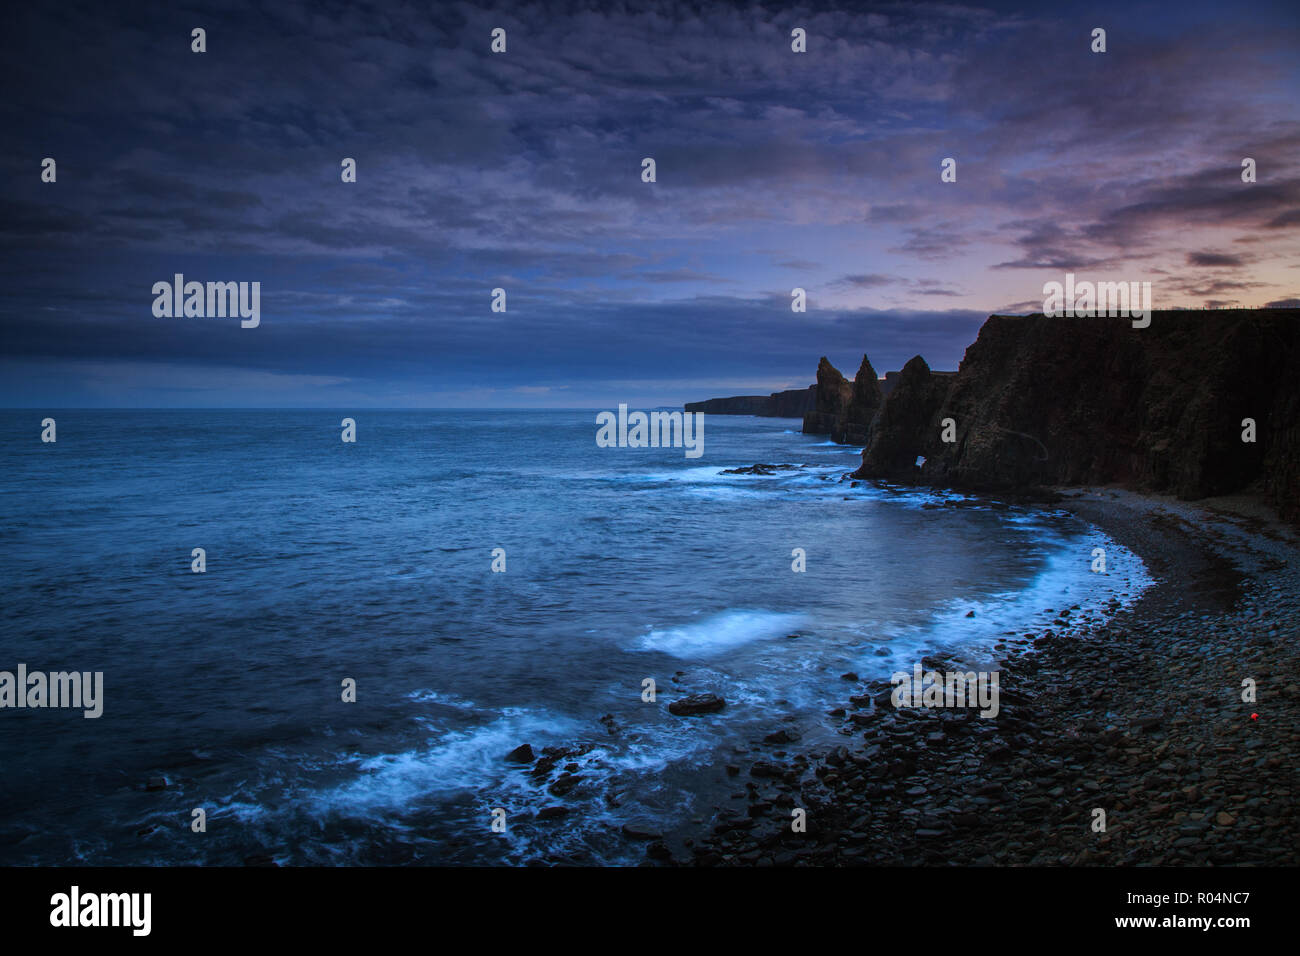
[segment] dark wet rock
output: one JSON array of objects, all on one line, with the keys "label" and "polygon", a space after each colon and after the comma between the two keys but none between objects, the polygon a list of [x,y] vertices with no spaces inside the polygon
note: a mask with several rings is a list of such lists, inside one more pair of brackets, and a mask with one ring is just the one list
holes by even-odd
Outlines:
[{"label": "dark wet rock", "polygon": [[725,706],[725,699],[715,694],[709,693],[703,693],[689,696],[670,703],[668,707],[669,712],[677,716],[694,716],[712,713],[722,710]]},{"label": "dark wet rock", "polygon": [[784,728],[765,735],[764,742],[770,744],[786,744],[795,742],[800,739],[800,735],[793,731]]},{"label": "dark wet rock", "polygon": [[552,755],[540,757],[533,769],[528,772],[532,776],[539,777],[548,776],[557,764],[559,757]]},{"label": "dark wet rock", "polygon": [[831,751],[825,758],[826,763],[834,767],[842,766],[849,760],[849,752],[846,747],[840,746]]},{"label": "dark wet rock", "polygon": [[639,840],[659,840],[663,837],[658,827],[651,822],[642,820],[632,820],[624,823],[621,829],[624,836],[630,839]]},{"label": "dark wet rock", "polygon": [[555,796],[562,796],[566,795],[580,782],[582,778],[576,775],[565,773],[556,779],[548,788],[548,792]]},{"label": "dark wet rock", "polygon": [[902,778],[915,773],[916,767],[915,760],[905,759],[891,762],[888,768],[889,775],[898,778]]},{"label": "dark wet rock", "polygon": [[148,791],[157,791],[166,790],[169,785],[167,778],[162,776],[149,777],[144,787]]},{"label": "dark wet rock", "polygon": [[508,753],[505,759],[510,762],[523,763],[533,763],[535,756],[533,749],[530,744],[525,743],[517,747]]},{"label": "dark wet rock", "polygon": [[804,466],[784,463],[782,464],[758,464],[730,469],[725,469],[720,473],[732,475],[748,475],[767,476],[779,473],[779,472],[797,470]]}]

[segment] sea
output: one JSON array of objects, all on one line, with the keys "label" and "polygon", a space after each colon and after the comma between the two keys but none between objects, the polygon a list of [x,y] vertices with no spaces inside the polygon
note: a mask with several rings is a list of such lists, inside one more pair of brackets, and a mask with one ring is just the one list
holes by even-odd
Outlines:
[{"label": "sea", "polygon": [[[1068,512],[846,480],[862,451],[801,433],[798,420],[707,415],[700,458],[676,448],[598,447],[596,411],[45,410],[0,412],[0,671],[102,673],[102,715],[72,709],[0,707],[0,865],[463,865],[636,864],[646,851],[623,827],[670,833],[707,821],[739,786],[719,772],[774,729],[788,728],[806,749],[843,744],[840,721],[826,714],[862,686],[937,654],[989,668],[1063,609],[1102,618],[1133,602],[1152,579],[1136,556]],[[723,696],[725,708],[705,716],[673,716],[667,705],[697,692]],[[544,761],[541,773],[506,756],[525,743]],[[755,463],[790,465],[767,474],[726,473]],[[56,419],[56,442],[41,441],[44,418]],[[355,442],[342,442],[343,418],[355,420]]]}]

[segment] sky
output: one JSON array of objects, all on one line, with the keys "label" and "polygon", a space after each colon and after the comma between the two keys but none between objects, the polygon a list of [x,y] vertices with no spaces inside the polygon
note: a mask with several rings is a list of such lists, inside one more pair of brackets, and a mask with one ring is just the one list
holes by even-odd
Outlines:
[{"label": "sky", "polygon": [[[0,405],[8,407],[648,407],[808,386],[823,354],[851,378],[865,352],[881,375],[920,353],[934,369],[955,369],[989,313],[1041,311],[1045,281],[1151,281],[1156,309],[1300,303],[1300,3],[817,4],[655,3],[364,4],[305,1],[204,7],[183,3],[10,4],[0,25]],[[238,318],[154,316],[154,284],[180,273],[188,280],[260,282],[260,325],[242,329]],[[943,159],[956,159],[956,182],[940,181]],[[356,159],[356,182],[342,182],[342,159]],[[792,289],[806,290],[807,311],[792,312]],[[206,30],[206,52],[191,51],[193,28]],[[1257,182],[1242,183],[1241,163],[1254,158]],[[493,29],[505,29],[506,52],[491,52]],[[1092,52],[1095,27],[1106,30],[1106,53]],[[806,53],[792,51],[793,29],[806,31]],[[491,311],[494,288],[506,290],[505,312]],[[55,182],[42,181],[43,159],[55,159]],[[644,158],[655,159],[655,182],[643,182]]]}]

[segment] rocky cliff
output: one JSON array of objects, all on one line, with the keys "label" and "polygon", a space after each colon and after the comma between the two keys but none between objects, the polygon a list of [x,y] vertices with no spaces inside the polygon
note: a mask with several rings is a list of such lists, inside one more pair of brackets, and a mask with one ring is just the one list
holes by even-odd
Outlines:
[{"label": "rocky cliff", "polygon": [[917,440],[938,428],[939,412],[952,379],[935,377],[920,355],[909,360],[899,374],[888,397],[882,404],[869,441],[863,451],[863,464],[858,473],[862,477],[884,478],[896,481],[912,481],[921,479],[915,463],[923,443]]},{"label": "rocky cliff", "polygon": [[[880,382],[881,391],[883,396],[887,397],[891,392],[897,383],[901,375],[901,371],[888,371]],[[931,376],[940,377],[954,377],[957,373],[954,371],[936,371],[932,369],[930,372]]]},{"label": "rocky cliff", "polygon": [[[1291,521],[1300,517],[1300,310],[1155,311],[1149,328],[1134,329],[1128,319],[990,316],[952,378],[933,376],[919,356],[908,363],[881,409],[856,476],[996,492],[1023,491],[1046,485],[1121,483],[1140,490],[1171,493],[1189,499],[1249,489],[1261,492]],[[1243,418],[1255,420],[1255,442],[1243,441]]]},{"label": "rocky cliff", "polygon": [[803,389],[790,390],[774,393],[770,396],[770,410],[768,414],[773,417],[794,418],[801,418],[815,407],[816,399],[816,384]]},{"label": "rocky cliff", "polygon": [[765,417],[801,418],[815,408],[816,385],[811,385],[806,388],[773,393],[767,396],[743,396],[713,399],[685,404],[684,411],[729,415],[751,415]]}]

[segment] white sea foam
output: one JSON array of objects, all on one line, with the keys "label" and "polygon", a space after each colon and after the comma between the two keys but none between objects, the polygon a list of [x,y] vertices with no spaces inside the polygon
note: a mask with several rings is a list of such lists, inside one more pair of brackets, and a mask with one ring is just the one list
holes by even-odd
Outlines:
[{"label": "white sea foam", "polygon": [[524,782],[517,766],[505,763],[503,757],[525,740],[537,747],[570,739],[578,728],[569,721],[550,714],[511,708],[487,724],[446,732],[423,748],[362,758],[353,762],[360,774],[344,784],[316,792],[305,799],[318,812],[364,817],[379,812],[403,811],[437,796],[500,786],[508,778],[515,790]]},{"label": "white sea foam", "polygon": [[658,651],[682,658],[694,658],[715,655],[755,641],[766,640],[786,635],[807,623],[806,615],[798,613],[782,613],[759,610],[729,610],[695,623],[674,627],[651,630],[640,638],[634,649],[646,651]]},{"label": "white sea foam", "polygon": [[765,497],[765,492],[755,489],[724,487],[691,487],[684,492],[693,497],[698,497],[726,501],[738,500]]},{"label": "white sea foam", "polygon": [[472,710],[476,708],[475,703],[460,695],[448,692],[428,689],[420,689],[406,694],[407,699],[420,702],[441,704],[459,709]]},{"label": "white sea foam", "polygon": [[720,479],[725,480],[730,477],[721,474],[724,470],[723,466],[701,466],[647,473],[622,475],[616,476],[616,480],[642,482],[683,482],[687,483],[708,482]]},{"label": "white sea foam", "polygon": [[[1054,628],[1050,622],[1062,611],[1080,605],[1069,613],[1074,622],[1087,617],[1100,622],[1114,615],[1112,608],[1130,607],[1155,580],[1137,555],[1094,528],[1086,534],[1068,539],[1046,557],[1044,568],[1024,587],[987,596],[979,601],[957,600],[945,603],[922,625],[885,631],[891,656],[870,656],[862,664],[869,670],[908,668],[922,655],[932,653],[989,654],[993,645],[1007,638],[1009,631],[1019,635]],[[1097,546],[1106,550],[1107,572],[1103,574],[1091,571],[1091,551]]]}]

